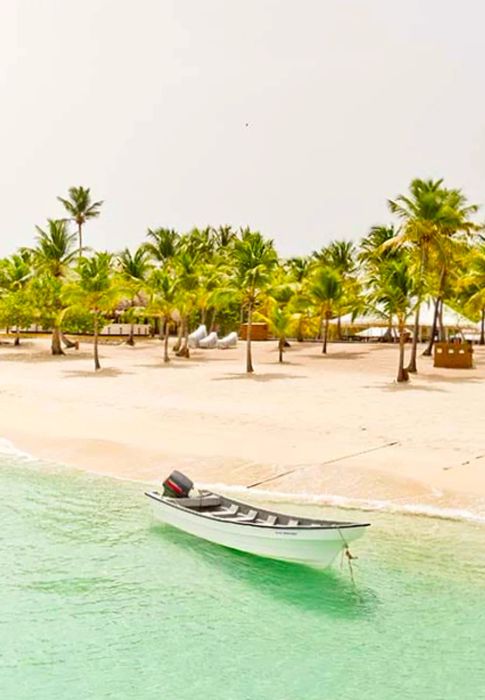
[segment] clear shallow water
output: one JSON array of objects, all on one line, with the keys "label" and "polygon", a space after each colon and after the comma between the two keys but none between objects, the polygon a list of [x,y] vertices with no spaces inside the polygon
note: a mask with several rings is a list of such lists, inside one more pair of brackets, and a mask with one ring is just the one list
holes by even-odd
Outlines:
[{"label": "clear shallow water", "polygon": [[321,572],[235,553],[153,523],[139,485],[100,478],[0,457],[0,562],[1,566],[0,625],[0,697],[7,699],[95,698],[188,700],[195,697],[216,700],[380,700],[401,699],[462,700],[485,698],[485,527],[478,525],[375,514],[368,537],[356,544],[355,590],[345,569]]}]

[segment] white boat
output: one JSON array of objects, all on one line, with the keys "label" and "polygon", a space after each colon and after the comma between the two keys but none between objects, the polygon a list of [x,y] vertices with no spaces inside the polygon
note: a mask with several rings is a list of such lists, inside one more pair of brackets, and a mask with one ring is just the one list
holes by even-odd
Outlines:
[{"label": "white boat", "polygon": [[322,567],[328,567],[340,552],[347,550],[349,544],[362,536],[369,524],[316,519],[290,515],[257,507],[208,491],[202,491],[193,496],[192,482],[180,472],[173,472],[164,483],[164,493],[156,491],[146,492],[146,496],[151,500],[154,516],[159,520],[188,533],[220,545],[264,557]]}]

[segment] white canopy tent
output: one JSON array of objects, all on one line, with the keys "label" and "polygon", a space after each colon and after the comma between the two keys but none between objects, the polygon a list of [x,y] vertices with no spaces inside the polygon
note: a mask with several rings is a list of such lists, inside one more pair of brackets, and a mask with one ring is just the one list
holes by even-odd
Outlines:
[{"label": "white canopy tent", "polygon": [[[373,326],[356,333],[357,336],[366,339],[380,339],[385,337],[389,333],[389,329],[387,327],[379,326]],[[391,337],[394,339],[398,339],[399,335],[397,329],[394,327],[390,329]]]},{"label": "white canopy tent", "polygon": [[[455,311],[445,304],[443,304],[442,318],[444,327],[451,327],[473,329],[479,330],[479,323],[474,322],[465,316],[456,311]],[[426,302],[421,305],[420,314],[420,326],[427,326],[431,327],[433,324],[435,308],[433,303]]]},{"label": "white canopy tent", "polygon": [[[388,319],[385,314],[378,309],[366,314],[359,314],[354,317],[351,312],[340,317],[340,323],[342,327],[349,326],[380,327],[388,328]],[[443,311],[442,315],[444,328],[461,328],[479,331],[480,324],[471,320],[458,312],[455,311],[446,305],[443,305]],[[433,325],[434,313],[434,304],[430,302],[425,302],[421,305],[420,314],[420,327],[430,327]],[[414,313],[407,318],[407,325],[412,326],[414,322]],[[391,322],[393,327],[397,326],[397,321],[394,317]],[[337,318],[331,320],[332,325],[337,323]]]}]

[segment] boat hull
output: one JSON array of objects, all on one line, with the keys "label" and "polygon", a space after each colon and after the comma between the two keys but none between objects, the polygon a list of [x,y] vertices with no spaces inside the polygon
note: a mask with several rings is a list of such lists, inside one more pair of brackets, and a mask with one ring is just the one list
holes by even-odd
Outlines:
[{"label": "boat hull", "polygon": [[155,518],[192,535],[223,546],[259,556],[324,568],[330,566],[339,553],[350,543],[361,537],[366,530],[365,526],[338,528],[306,528],[257,526],[223,521],[212,518],[199,516],[167,504],[160,500],[152,499],[152,507]]}]

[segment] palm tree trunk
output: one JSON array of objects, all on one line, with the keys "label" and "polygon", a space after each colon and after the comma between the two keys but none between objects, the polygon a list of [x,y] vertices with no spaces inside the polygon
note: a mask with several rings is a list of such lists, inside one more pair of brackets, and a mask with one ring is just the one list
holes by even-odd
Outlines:
[{"label": "palm tree trunk", "polygon": [[176,353],[178,357],[185,357],[189,358],[190,354],[188,344],[188,334],[189,336],[188,327],[188,321],[187,317],[184,317],[181,323],[181,326],[179,339],[180,345],[179,349]]},{"label": "palm tree trunk", "polygon": [[321,314],[319,320],[317,334],[316,340],[320,340],[322,337],[322,332],[323,326],[324,316],[325,315]]},{"label": "palm tree trunk", "polygon": [[61,333],[59,327],[55,325],[52,333],[51,348],[51,355],[65,355],[64,351],[62,350],[61,341]]},{"label": "palm tree trunk", "polygon": [[392,330],[392,313],[388,315],[387,323],[387,327],[385,335],[383,339],[387,342],[393,342],[394,340]]},{"label": "palm tree trunk", "polygon": [[445,342],[446,338],[445,329],[443,321],[443,303],[441,303],[439,309],[439,314],[438,318],[439,326],[439,336],[440,342]]},{"label": "palm tree trunk", "polygon": [[217,314],[217,310],[215,307],[212,312],[211,322],[210,323],[209,328],[209,332],[213,332],[215,330],[216,324],[215,325]]},{"label": "palm tree trunk", "polygon": [[252,319],[252,304],[250,303],[248,307],[247,328],[246,351],[246,373],[253,373],[254,370],[252,362],[251,343]]},{"label": "palm tree trunk", "polygon": [[185,322],[185,326],[184,343],[183,348],[184,356],[187,358],[191,357],[190,356],[189,343],[188,335],[189,337],[189,326],[188,319],[186,319]]},{"label": "palm tree trunk", "polygon": [[419,328],[420,306],[419,301],[416,309],[413,332],[412,347],[410,359],[407,369],[407,372],[413,373],[417,373],[417,347],[419,336]]},{"label": "palm tree trunk", "polygon": [[419,338],[419,325],[420,307],[422,302],[424,282],[424,276],[426,271],[428,255],[426,247],[422,246],[419,271],[418,284],[417,303],[413,333],[411,356],[407,369],[408,372],[417,373],[417,346]]},{"label": "palm tree trunk", "polygon": [[479,345],[483,346],[484,344],[485,346],[485,308],[482,308],[481,315],[481,325],[480,336]]},{"label": "palm tree trunk", "polygon": [[327,354],[327,344],[328,334],[329,322],[330,318],[326,314],[325,318],[324,329],[324,334],[322,350],[322,354]]},{"label": "palm tree trunk", "polygon": [[175,344],[172,350],[177,354],[180,350],[182,342],[183,330],[183,323],[182,318],[177,325],[177,339]]},{"label": "palm tree trunk", "polygon": [[435,305],[433,321],[430,338],[427,347],[423,353],[423,356],[431,356],[437,330],[438,319],[439,313],[439,309],[441,302],[440,296],[435,299]]},{"label": "palm tree trunk", "polygon": [[168,363],[170,361],[169,354],[169,321],[165,320],[163,325],[164,325],[165,330],[164,343],[164,363]]},{"label": "palm tree trunk", "polygon": [[130,333],[127,342],[128,345],[133,346],[135,345],[134,336],[134,323],[130,324]]},{"label": "palm tree trunk", "polygon": [[399,362],[398,369],[397,382],[405,382],[409,380],[408,370],[404,368],[404,362],[405,340],[405,326],[404,319],[401,319],[399,323]]},{"label": "palm tree trunk", "polygon": [[83,248],[82,229],[82,224],[78,222],[78,235],[79,249],[78,253],[80,258],[82,255]]},{"label": "palm tree trunk", "polygon": [[94,361],[95,371],[101,369],[101,366],[99,360],[98,344],[99,330],[99,321],[97,313],[95,311],[94,320]]},{"label": "palm tree trunk", "polygon": [[16,331],[16,335],[14,343],[14,346],[19,346],[20,344],[20,329],[18,324],[17,323]]},{"label": "palm tree trunk", "polygon": [[337,332],[338,340],[340,341],[342,340],[341,323],[341,318],[342,317],[338,316],[337,321]]},{"label": "palm tree trunk", "polygon": [[298,321],[297,332],[297,342],[303,342],[304,338],[303,335],[302,324],[302,320],[301,317]]},{"label": "palm tree trunk", "polygon": [[80,343],[69,340],[61,330],[60,333],[60,337],[62,342],[66,348],[74,348],[78,349]]},{"label": "palm tree trunk", "polygon": [[279,355],[279,363],[283,363],[283,356],[285,345],[285,340],[284,336],[280,336],[278,345]]}]

